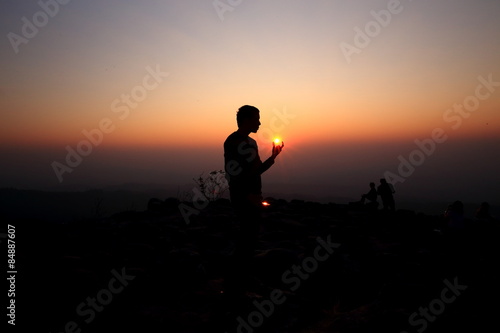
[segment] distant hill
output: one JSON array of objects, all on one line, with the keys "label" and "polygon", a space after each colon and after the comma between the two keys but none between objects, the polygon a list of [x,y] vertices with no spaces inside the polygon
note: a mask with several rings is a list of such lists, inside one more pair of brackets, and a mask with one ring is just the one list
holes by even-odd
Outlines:
[{"label": "distant hill", "polygon": [[28,219],[47,220],[61,222],[66,222],[110,215],[117,212],[129,210],[145,210],[151,195],[143,192],[118,190],[114,191],[92,190],[77,192],[53,192],[29,190],[7,189],[0,189],[0,217],[10,220]]},{"label": "distant hill", "polygon": [[[132,183],[128,184],[109,186],[102,189],[93,189],[77,191],[45,191],[8,188],[0,189],[0,217],[8,219],[29,219],[48,220],[60,222],[67,222],[92,218],[109,216],[115,213],[126,211],[141,211],[146,210],[149,199],[156,198],[163,200],[169,197],[173,197],[185,200],[192,194],[193,184],[187,184],[181,187],[153,184],[139,184]],[[406,201],[400,202],[396,196],[396,208],[411,210],[431,215],[441,215],[451,202],[427,202],[423,200]],[[351,201],[355,201],[360,198],[334,197],[323,197],[307,194],[276,192],[265,192],[263,196],[287,200],[297,199],[322,203],[329,203],[346,204]],[[466,217],[472,217],[481,202],[464,202]],[[500,207],[491,202],[491,215],[500,217]]]}]

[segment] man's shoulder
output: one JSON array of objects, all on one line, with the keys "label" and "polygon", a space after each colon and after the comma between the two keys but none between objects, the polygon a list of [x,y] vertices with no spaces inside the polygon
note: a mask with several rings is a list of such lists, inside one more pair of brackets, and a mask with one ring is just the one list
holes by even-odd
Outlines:
[{"label": "man's shoulder", "polygon": [[257,146],[257,144],[256,140],[255,140],[252,138],[248,136],[247,139],[249,144],[256,146]]},{"label": "man's shoulder", "polygon": [[229,146],[238,145],[240,142],[245,141],[246,138],[236,131],[232,133],[225,139],[224,146]]},{"label": "man's shoulder", "polygon": [[234,132],[232,132],[226,139],[226,141],[234,139],[241,136],[240,135],[237,131]]}]

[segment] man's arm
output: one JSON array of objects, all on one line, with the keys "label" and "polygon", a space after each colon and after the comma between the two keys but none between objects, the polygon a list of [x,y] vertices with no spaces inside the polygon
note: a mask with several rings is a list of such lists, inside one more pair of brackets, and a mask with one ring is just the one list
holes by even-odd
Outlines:
[{"label": "man's arm", "polygon": [[284,145],[283,141],[281,145],[276,146],[274,142],[273,141],[272,155],[265,161],[260,165],[258,172],[261,174],[268,170],[274,163],[275,162],[275,158],[279,155],[282,150],[284,146]]}]

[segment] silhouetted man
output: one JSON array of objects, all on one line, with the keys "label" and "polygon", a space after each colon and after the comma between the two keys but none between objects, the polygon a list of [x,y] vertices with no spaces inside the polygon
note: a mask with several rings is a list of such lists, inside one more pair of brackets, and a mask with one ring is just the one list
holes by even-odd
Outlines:
[{"label": "silhouetted man", "polygon": [[271,156],[263,162],[260,158],[256,141],[248,136],[251,133],[256,133],[260,125],[260,113],[256,107],[246,105],[239,108],[236,116],[237,120],[238,130],[228,136],[224,143],[225,170],[229,185],[230,197],[231,202],[236,211],[239,218],[240,228],[234,255],[233,267],[235,276],[230,276],[228,283],[228,289],[235,288],[236,286],[243,287],[242,279],[247,277],[244,271],[247,270],[255,248],[259,231],[262,205],[262,189],[261,174],[270,168],[274,163],[275,159],[281,151],[284,145],[278,146],[273,145]]},{"label": "silhouetted man", "polygon": [[368,199],[368,203],[366,203],[367,207],[371,209],[376,209],[378,206],[377,198],[378,194],[377,192],[375,183],[371,182],[369,185],[371,190],[367,193],[362,195],[362,198],[361,203],[364,204],[366,199],[367,201]]},{"label": "silhouetted man", "polygon": [[387,183],[386,179],[382,178],[381,180],[380,178],[380,184],[377,189],[377,191],[381,198],[383,206],[383,210],[389,210],[394,211],[395,209],[395,203],[394,199],[393,194],[395,191],[391,184]]}]

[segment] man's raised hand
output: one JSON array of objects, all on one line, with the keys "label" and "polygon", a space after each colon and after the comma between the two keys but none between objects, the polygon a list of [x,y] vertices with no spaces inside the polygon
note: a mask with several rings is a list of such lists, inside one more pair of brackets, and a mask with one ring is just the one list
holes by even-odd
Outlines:
[{"label": "man's raised hand", "polygon": [[272,157],[275,158],[279,155],[282,150],[284,146],[284,142],[282,140],[281,145],[276,146],[274,141],[273,140]]}]

